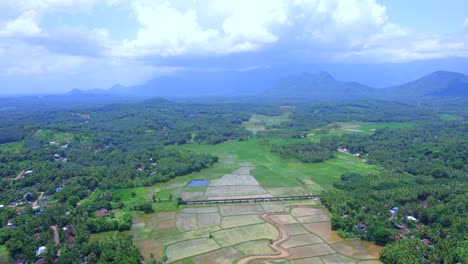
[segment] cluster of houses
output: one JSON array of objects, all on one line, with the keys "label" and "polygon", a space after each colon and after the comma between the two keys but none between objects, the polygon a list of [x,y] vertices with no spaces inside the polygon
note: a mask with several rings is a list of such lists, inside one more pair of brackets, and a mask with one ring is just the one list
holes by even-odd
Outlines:
[{"label": "cluster of houses", "polygon": [[54,158],[57,160],[59,160],[65,163],[69,161],[70,161],[69,158],[63,156],[59,154],[54,154]]}]

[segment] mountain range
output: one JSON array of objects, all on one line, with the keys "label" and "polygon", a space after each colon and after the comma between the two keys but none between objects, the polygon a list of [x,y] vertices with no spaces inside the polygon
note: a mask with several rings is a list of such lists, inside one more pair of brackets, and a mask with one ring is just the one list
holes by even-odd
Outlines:
[{"label": "mountain range", "polygon": [[274,82],[267,80],[260,75],[245,74],[239,73],[226,75],[202,73],[194,76],[173,76],[159,77],[139,86],[128,86],[116,85],[107,90],[96,89],[87,91],[73,90],[68,94],[79,95],[114,95],[178,97],[227,96],[254,96],[266,98],[285,99],[332,100],[330,101],[373,98],[378,99],[405,99],[410,100],[424,98],[455,97],[468,97],[468,76],[457,72],[437,71],[416,80],[399,85],[383,88],[375,88],[356,82],[345,82],[337,80],[327,72],[323,71],[314,74],[308,73],[282,78]]}]

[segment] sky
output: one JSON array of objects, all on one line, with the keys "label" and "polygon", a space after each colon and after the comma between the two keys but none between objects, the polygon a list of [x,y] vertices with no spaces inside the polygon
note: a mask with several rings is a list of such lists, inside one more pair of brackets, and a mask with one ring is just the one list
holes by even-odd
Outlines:
[{"label": "sky", "polygon": [[246,71],[263,68],[311,63],[333,65],[396,65],[416,63],[420,65],[443,59],[446,66],[453,58],[459,67],[468,69],[468,2],[464,0],[437,1],[433,0],[285,0],[174,0],[170,1],[140,0],[0,0],[0,94],[33,94],[65,92],[75,88],[83,89],[108,88],[117,83],[125,85],[135,85],[160,75],[175,75],[186,70],[211,71],[220,74],[224,71]]}]

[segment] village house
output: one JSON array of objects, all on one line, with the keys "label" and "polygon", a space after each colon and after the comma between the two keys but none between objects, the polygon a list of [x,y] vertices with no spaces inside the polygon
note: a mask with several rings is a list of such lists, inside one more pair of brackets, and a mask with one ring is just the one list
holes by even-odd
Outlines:
[{"label": "village house", "polygon": [[102,209],[100,210],[95,213],[95,217],[100,217],[107,216],[108,214],[108,210],[106,209]]},{"label": "village house", "polygon": [[46,252],[46,247],[44,246],[40,246],[36,252],[36,256],[38,256]]}]

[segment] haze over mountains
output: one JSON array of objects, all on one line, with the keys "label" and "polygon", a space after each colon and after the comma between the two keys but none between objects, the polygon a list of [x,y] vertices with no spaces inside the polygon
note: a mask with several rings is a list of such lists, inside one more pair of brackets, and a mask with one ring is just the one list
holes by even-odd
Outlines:
[{"label": "haze over mountains", "polygon": [[337,80],[328,72],[322,71],[317,73],[305,73],[280,79],[274,82],[270,81],[261,74],[238,73],[227,75],[201,73],[197,75],[173,77],[159,77],[139,86],[128,86],[116,85],[108,90],[101,90],[97,89],[88,91],[74,90],[68,94],[73,95],[104,95],[137,96],[187,97],[192,96],[257,96],[276,99],[302,99],[325,100],[347,100],[371,98],[384,99],[414,99],[432,97],[468,97],[468,76],[460,73],[444,71],[438,71],[422,77],[416,80],[399,85],[383,88],[375,88],[356,82],[346,82]]}]

